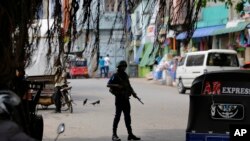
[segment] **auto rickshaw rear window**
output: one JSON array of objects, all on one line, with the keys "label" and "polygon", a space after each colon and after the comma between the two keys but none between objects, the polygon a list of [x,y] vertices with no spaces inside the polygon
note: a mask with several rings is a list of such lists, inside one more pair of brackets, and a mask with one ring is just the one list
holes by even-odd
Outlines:
[{"label": "auto rickshaw rear window", "polygon": [[71,62],[72,66],[80,67],[81,66],[87,66],[87,61],[73,61]]}]

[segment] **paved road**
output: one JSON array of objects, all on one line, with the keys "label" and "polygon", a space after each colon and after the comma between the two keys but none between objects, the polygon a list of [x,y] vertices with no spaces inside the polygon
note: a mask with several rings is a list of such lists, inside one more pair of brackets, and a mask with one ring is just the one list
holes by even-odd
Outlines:
[{"label": "paved road", "polygon": [[[72,95],[75,103],[74,108],[74,113],[71,114],[65,111],[60,114],[53,113],[54,105],[50,106],[48,110],[39,110],[38,113],[42,114],[44,118],[44,122],[45,128],[43,141],[51,141],[55,139],[57,125],[62,122],[64,122],[66,126],[65,132],[59,137],[59,141],[110,141],[112,132],[112,123],[114,116],[115,107],[114,106],[114,98],[108,91],[106,84],[109,79],[77,79],[75,80],[69,80],[73,86]],[[143,105],[133,98],[131,100],[132,127],[135,134],[141,137],[143,141],[185,141],[185,131],[187,124],[189,101],[188,96],[177,94],[177,91],[175,87],[169,87],[157,84],[152,81],[148,81],[145,79],[139,78],[141,79],[131,79],[131,83],[137,93],[142,99],[145,105]],[[118,134],[122,140],[127,140],[127,134],[123,118],[122,116],[118,129]],[[94,106],[89,102],[93,102],[100,99],[101,103],[98,105]],[[88,98],[88,103],[84,106],[82,105],[84,98]]]}]

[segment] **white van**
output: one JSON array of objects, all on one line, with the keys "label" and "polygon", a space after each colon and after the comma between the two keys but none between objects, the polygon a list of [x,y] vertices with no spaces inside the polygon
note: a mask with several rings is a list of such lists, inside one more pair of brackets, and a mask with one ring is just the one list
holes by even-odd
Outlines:
[{"label": "white van", "polygon": [[240,69],[239,61],[237,56],[237,52],[233,50],[221,49],[212,49],[205,51],[201,51],[186,53],[184,57],[179,61],[178,66],[176,72],[176,77],[178,92],[181,93],[185,93],[186,89],[190,89],[193,81],[196,77],[201,75],[207,72],[213,71],[226,70]]}]

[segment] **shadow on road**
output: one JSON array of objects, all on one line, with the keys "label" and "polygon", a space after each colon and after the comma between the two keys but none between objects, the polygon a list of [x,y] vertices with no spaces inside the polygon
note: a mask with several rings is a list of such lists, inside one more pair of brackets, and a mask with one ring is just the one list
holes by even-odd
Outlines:
[{"label": "shadow on road", "polygon": [[[170,129],[164,130],[160,129],[156,130],[155,129],[153,130],[145,130],[147,131],[143,134],[141,135],[137,135],[141,137],[142,141],[184,141],[185,139],[185,130],[181,129]],[[60,136],[58,140],[61,141],[81,141],[79,140],[86,141],[111,141],[111,135],[109,136],[102,137],[90,138],[66,138],[60,139]],[[119,136],[121,139],[122,140],[127,140],[127,135],[119,135]]]},{"label": "shadow on road", "polygon": [[143,136],[143,141],[185,141],[185,130],[183,129],[155,129],[151,130],[146,130],[146,131]]}]

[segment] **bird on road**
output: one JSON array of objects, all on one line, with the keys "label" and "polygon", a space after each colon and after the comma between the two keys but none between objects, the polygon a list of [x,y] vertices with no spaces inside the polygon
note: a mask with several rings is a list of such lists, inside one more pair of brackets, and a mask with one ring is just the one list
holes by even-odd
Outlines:
[{"label": "bird on road", "polygon": [[100,100],[97,100],[97,101],[91,103],[94,107],[96,104],[100,104]]},{"label": "bird on road", "polygon": [[83,106],[87,103],[88,99],[86,98],[83,102]]}]

